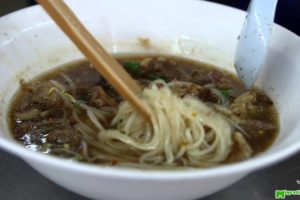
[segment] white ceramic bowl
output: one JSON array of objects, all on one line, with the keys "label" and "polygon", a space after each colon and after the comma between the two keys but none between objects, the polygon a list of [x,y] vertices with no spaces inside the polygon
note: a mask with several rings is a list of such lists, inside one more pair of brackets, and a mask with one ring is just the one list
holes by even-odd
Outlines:
[{"label": "white ceramic bowl", "polygon": [[[272,164],[288,157],[300,149],[300,105],[300,94],[296,91],[300,83],[300,38],[288,31],[278,26],[274,27],[267,61],[257,83],[276,103],[280,113],[281,132],[274,145],[267,151],[247,161],[209,169],[170,171],[147,171],[132,169],[119,169],[85,164],[73,163],[57,158],[32,152],[15,142],[10,136],[6,119],[9,103],[18,86],[19,78],[29,79],[53,67],[83,57],[78,51],[42,10],[36,6],[6,16],[0,19],[0,117],[1,124],[0,131],[0,147],[20,157],[42,174],[63,187],[85,196],[96,199],[129,199],[158,200],[195,199],[215,192],[231,184],[253,171]],[[119,53],[149,52],[174,54],[189,57],[217,65],[233,71],[233,57],[238,35],[245,13],[231,8],[203,1],[187,0],[153,0],[149,1],[133,0],[91,0],[87,1],[77,0],[69,0],[68,3],[94,34],[110,52]],[[149,38],[152,44],[150,48],[146,48],[140,45],[137,38]]]}]

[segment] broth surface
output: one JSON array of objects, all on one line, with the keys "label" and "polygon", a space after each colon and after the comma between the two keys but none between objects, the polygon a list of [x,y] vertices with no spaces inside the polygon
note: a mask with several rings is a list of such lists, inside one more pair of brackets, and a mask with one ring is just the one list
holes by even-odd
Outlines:
[{"label": "broth surface", "polygon": [[[116,110],[122,99],[88,62],[83,60],[68,64],[48,73],[44,74],[29,82],[20,81],[21,87],[11,105],[9,116],[11,130],[13,137],[27,148],[36,151],[78,161],[109,165],[118,165],[118,161],[114,159],[99,159],[94,152],[94,147],[85,141],[85,139],[74,126],[76,122],[72,114],[74,110],[81,120],[93,128],[93,124],[88,117],[77,104],[68,105],[61,96],[53,92],[54,88],[59,89],[67,94],[71,94],[75,99],[93,107],[108,113],[105,120],[100,120],[105,129],[116,128],[110,125],[115,113],[110,110]],[[229,155],[223,163],[229,163],[244,160],[265,150],[272,144],[276,137],[279,128],[277,112],[273,103],[268,96],[255,88],[248,92],[241,82],[232,74],[209,65],[177,57],[157,56],[129,56],[116,58],[141,85],[146,87],[154,80],[161,79],[168,83],[169,81],[191,82],[191,85],[171,89],[175,94],[181,97],[189,95],[201,100],[235,123],[234,130],[233,141]],[[134,151],[128,153],[134,155]]]}]

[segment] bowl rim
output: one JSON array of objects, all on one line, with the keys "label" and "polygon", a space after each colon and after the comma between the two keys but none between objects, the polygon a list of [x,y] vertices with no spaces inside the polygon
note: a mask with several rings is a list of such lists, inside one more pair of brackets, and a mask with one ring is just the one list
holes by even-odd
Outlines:
[{"label": "bowl rim", "polygon": [[59,167],[71,171],[85,173],[91,175],[97,175],[107,177],[124,178],[150,180],[159,180],[194,179],[212,177],[227,174],[227,175],[241,173],[246,173],[266,167],[288,158],[298,151],[300,150],[300,143],[296,143],[270,155],[257,155],[257,156],[244,161],[235,163],[222,165],[205,169],[201,168],[170,170],[154,170],[120,167],[104,166],[92,164],[70,161],[69,160],[49,155],[31,151],[15,141],[12,141],[0,139],[0,147],[5,150],[21,158],[30,165],[29,161],[34,160],[39,163],[43,163],[49,166]]},{"label": "bowl rim", "polygon": [[[0,148],[20,157],[30,165],[29,161],[34,160],[39,163],[43,163],[49,166],[58,167],[68,170],[87,174],[121,179],[122,178],[140,180],[178,180],[176,179],[187,180],[212,177],[227,174],[227,175],[241,173],[248,173],[276,163],[288,158],[300,150],[300,141],[289,146],[270,155],[258,155],[245,161],[231,164],[227,164],[205,169],[201,168],[196,169],[172,170],[148,170],[120,167],[112,167],[76,162],[66,162],[66,159],[31,151],[27,149],[16,141],[0,138]],[[34,9],[41,9],[39,5],[36,5],[21,9],[0,17],[0,22],[5,21],[9,18],[23,15],[26,12],[30,12]],[[217,3],[201,1],[201,3],[207,4],[211,4],[233,10],[233,12],[245,12],[239,9]],[[276,24],[275,28],[285,32],[289,35],[300,40],[299,36],[283,27]]]}]

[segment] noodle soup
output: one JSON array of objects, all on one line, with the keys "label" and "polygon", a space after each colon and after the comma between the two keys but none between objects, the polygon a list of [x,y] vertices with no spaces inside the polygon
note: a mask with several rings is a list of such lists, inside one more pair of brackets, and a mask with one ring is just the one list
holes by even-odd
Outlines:
[{"label": "noodle soup", "polygon": [[87,61],[80,61],[63,66],[54,71],[45,74],[29,82],[20,81],[21,87],[12,103],[9,115],[12,133],[15,139],[31,150],[53,155],[77,161],[106,165],[114,165],[144,168],[162,167],[166,168],[183,167],[207,167],[245,160],[267,149],[275,139],[279,128],[277,112],[270,98],[257,89],[247,91],[241,82],[234,75],[209,65],[177,57],[159,56],[133,56],[116,58],[124,67],[145,89],[140,97],[144,104],[150,108],[152,116],[151,123],[146,123],[113,89],[96,71]]}]

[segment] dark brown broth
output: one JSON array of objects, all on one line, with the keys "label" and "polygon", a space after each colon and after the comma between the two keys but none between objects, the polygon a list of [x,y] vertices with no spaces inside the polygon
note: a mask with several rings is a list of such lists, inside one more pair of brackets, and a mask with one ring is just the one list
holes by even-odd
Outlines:
[{"label": "dark brown broth", "polygon": [[[82,139],[80,135],[73,126],[72,109],[64,104],[62,100],[55,96],[48,98],[50,85],[49,81],[54,80],[64,85],[68,91],[76,98],[86,102],[92,106],[101,107],[102,104],[106,105],[108,102],[97,99],[94,101],[90,101],[93,90],[97,86],[101,86],[105,91],[108,97],[113,100],[116,105],[122,100],[119,96],[111,87],[90,65],[87,61],[78,61],[59,68],[59,69],[46,73],[31,81],[22,85],[11,105],[9,116],[13,137],[27,147],[33,150],[57,155],[63,157],[86,161],[82,156]],[[245,137],[247,141],[253,149],[254,155],[263,151],[269,147],[276,137],[279,128],[277,112],[271,100],[263,93],[255,88],[250,93],[255,96],[252,103],[248,105],[249,102],[244,102],[248,110],[252,111],[243,116],[240,109],[233,106],[236,98],[247,92],[242,83],[232,74],[209,65],[185,59],[174,57],[160,57],[154,56],[148,67],[144,67],[139,72],[134,68],[137,64],[141,67],[139,63],[146,57],[151,59],[151,56],[118,57],[119,62],[123,65],[128,65],[126,69],[129,71],[134,78],[139,80],[142,85],[146,85],[152,80],[158,78],[162,78],[168,81],[176,80],[185,81],[189,81],[201,86],[211,84],[227,98],[229,102],[228,108],[232,109],[238,117],[242,117],[246,122],[242,126],[251,137]],[[205,89],[202,91],[187,91],[189,95],[195,95],[200,99],[208,103],[218,103],[219,100]],[[20,120],[15,114],[31,111],[33,108],[43,112],[47,111],[46,117],[34,117],[29,120]],[[233,162],[239,160],[235,154],[239,153],[240,149],[234,144],[231,152],[228,158],[227,162]],[[72,89],[66,80],[61,75],[62,72],[72,79],[75,84],[76,91],[72,91]],[[81,112],[81,119],[89,123],[85,118],[84,114]],[[54,148],[63,150],[62,152],[52,151]],[[106,128],[110,127],[109,123],[103,122]]]}]

